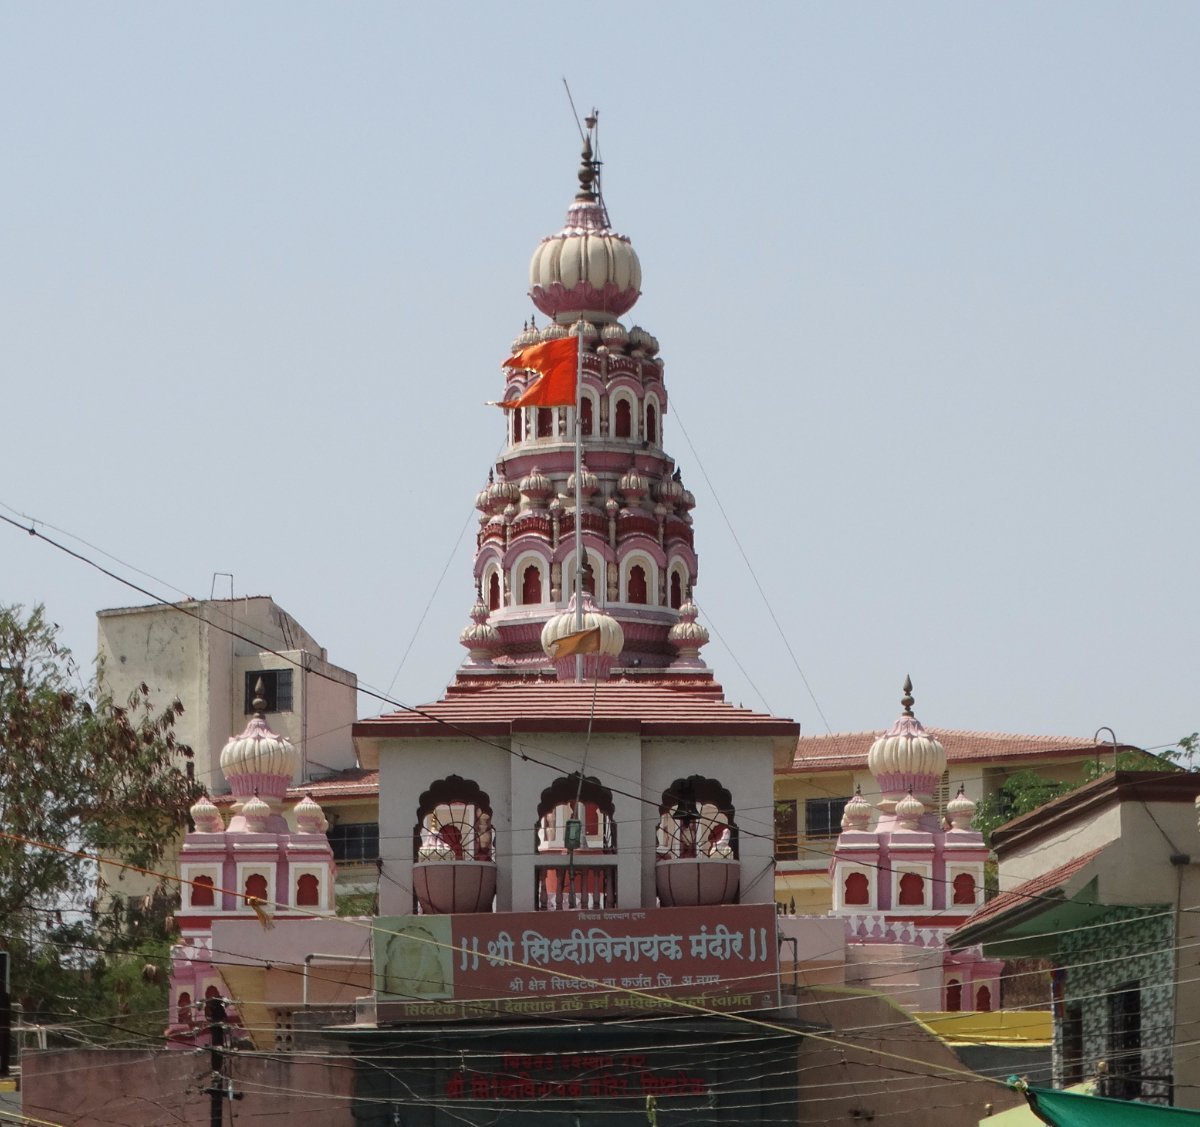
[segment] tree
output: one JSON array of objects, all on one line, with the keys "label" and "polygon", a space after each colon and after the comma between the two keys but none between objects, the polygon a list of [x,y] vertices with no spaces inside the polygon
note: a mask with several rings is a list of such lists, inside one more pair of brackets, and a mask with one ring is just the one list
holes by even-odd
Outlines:
[{"label": "tree", "polygon": [[[114,1016],[127,1007],[131,976],[150,983],[166,979],[160,962],[142,960],[139,944],[160,960],[165,956],[165,906],[173,892],[164,883],[147,901],[159,914],[131,913],[123,898],[106,896],[95,864],[60,849],[112,857],[154,871],[186,823],[188,808],[201,791],[182,769],[192,752],[176,740],[173,727],[183,709],[178,700],[156,712],[144,682],[123,705],[102,690],[96,677],[84,682],[69,651],[57,642],[58,629],[38,606],[27,613],[20,607],[0,607],[0,829],[6,836],[0,839],[0,942],[11,951],[13,996],[32,1005],[44,1020],[69,1020],[86,1005],[110,1005]],[[96,993],[107,982],[112,996],[103,1002]],[[161,1012],[152,1021],[162,1027]]]}]

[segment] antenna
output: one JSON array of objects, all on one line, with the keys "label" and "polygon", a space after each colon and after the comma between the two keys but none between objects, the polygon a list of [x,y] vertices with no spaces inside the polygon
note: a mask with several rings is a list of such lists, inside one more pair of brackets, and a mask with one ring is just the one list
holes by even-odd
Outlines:
[{"label": "antenna", "polygon": [[576,109],[567,79],[563,75],[562,80],[574,119],[580,134],[581,141],[586,140],[585,134]]}]

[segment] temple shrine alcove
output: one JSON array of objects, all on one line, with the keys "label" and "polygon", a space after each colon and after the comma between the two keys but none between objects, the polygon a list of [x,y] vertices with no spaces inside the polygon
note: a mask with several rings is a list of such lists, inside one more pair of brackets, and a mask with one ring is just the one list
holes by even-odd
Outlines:
[{"label": "temple shrine alcove", "polygon": [[611,791],[592,776],[581,777],[577,772],[557,779],[542,792],[538,806],[538,820],[535,830],[535,849],[539,860],[535,868],[535,909],[540,910],[563,910],[574,909],[607,910],[617,907],[617,853],[615,807]]},{"label": "temple shrine alcove", "polygon": [[495,835],[492,825],[492,810],[489,798],[474,781],[451,775],[435,782],[420,796],[414,838],[413,891],[420,913],[443,914],[492,911],[496,889]]},{"label": "temple shrine alcove", "polygon": [[737,902],[740,885],[740,863],[737,857],[737,831],[730,791],[713,779],[695,775],[677,780],[662,794],[656,837],[656,887],[661,906],[688,906]]}]

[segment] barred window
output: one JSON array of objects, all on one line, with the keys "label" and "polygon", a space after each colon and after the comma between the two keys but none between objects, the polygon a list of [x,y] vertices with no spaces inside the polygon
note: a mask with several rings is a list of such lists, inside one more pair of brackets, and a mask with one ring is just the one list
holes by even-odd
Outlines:
[{"label": "barred window", "polygon": [[348,823],[332,826],[327,832],[335,860],[341,862],[373,861],[379,859],[379,823]]},{"label": "barred window", "polygon": [[261,680],[263,686],[262,695],[266,703],[264,711],[268,713],[289,712],[293,710],[293,672],[290,668],[276,670],[250,670],[245,673],[245,705],[244,710],[247,715],[254,712],[253,702],[256,696],[256,685]]}]

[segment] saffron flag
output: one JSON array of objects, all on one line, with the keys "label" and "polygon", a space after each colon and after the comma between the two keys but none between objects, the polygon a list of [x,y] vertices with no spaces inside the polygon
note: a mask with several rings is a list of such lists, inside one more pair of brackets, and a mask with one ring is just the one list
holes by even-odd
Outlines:
[{"label": "saffron flag", "polygon": [[554,660],[558,660],[570,656],[599,653],[601,645],[601,630],[599,626],[563,636],[555,643]]},{"label": "saffron flag", "polygon": [[527,347],[504,361],[503,367],[535,371],[538,375],[527,388],[513,398],[507,398],[496,405],[510,409],[528,406],[548,407],[576,405],[576,386],[579,357],[577,336],[572,335]]}]

